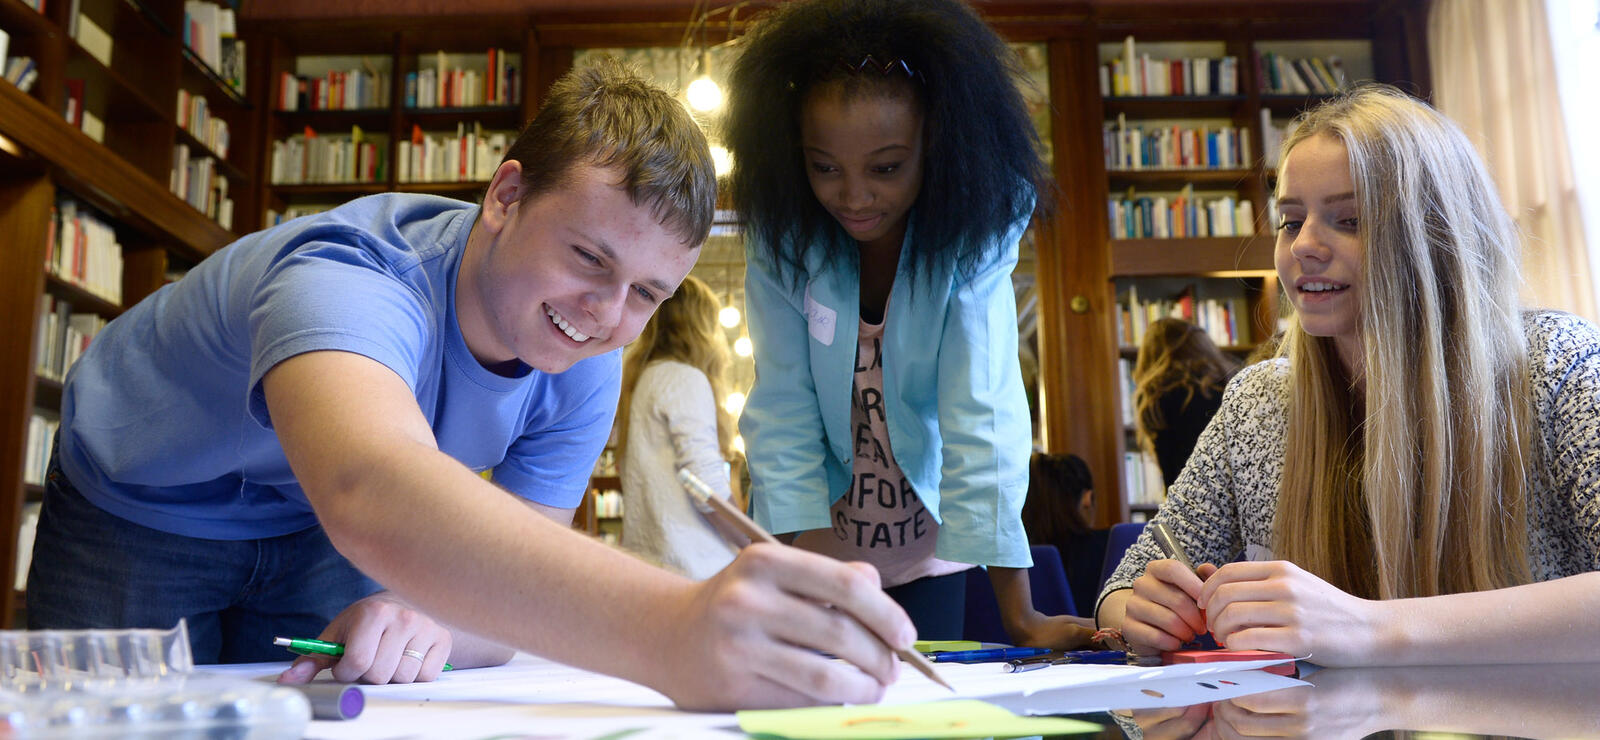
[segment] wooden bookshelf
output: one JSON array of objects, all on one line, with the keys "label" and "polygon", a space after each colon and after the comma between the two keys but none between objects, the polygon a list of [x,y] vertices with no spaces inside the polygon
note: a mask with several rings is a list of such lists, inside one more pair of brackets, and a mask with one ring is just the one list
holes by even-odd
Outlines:
[{"label": "wooden bookshelf", "polygon": [[[179,33],[184,17],[182,0],[83,0],[75,7],[113,39],[108,65],[69,34],[71,3],[49,1],[43,14],[16,0],[0,0],[0,28],[11,34],[10,55],[34,58],[39,78],[28,93],[0,81],[0,233],[6,234],[8,247],[0,256],[0,403],[0,573],[11,579],[16,571],[17,528],[23,504],[41,501],[43,487],[23,482],[29,420],[35,410],[59,411],[61,382],[37,375],[41,298],[46,295],[71,303],[75,311],[110,319],[163,284],[168,268],[192,265],[231,241],[235,234],[170,192],[169,183],[174,145],[184,142],[199,153],[207,147],[177,124],[178,90],[206,98],[212,115],[228,122],[234,148],[227,159],[218,157],[217,177],[226,178],[233,198],[253,199],[249,160],[238,153],[254,151],[251,104],[190,56]],[[122,250],[121,301],[112,301],[47,272],[44,262],[53,209],[60,198],[69,198],[93,210],[113,227]],[[105,124],[99,141],[64,119],[68,80],[82,80],[84,110]],[[0,612],[11,627],[24,599],[8,587],[0,589]],[[244,218],[235,224],[247,230],[255,225]]]},{"label": "wooden bookshelf", "polygon": [[[396,17],[337,18],[312,22],[242,21],[240,30],[252,49],[262,49],[260,70],[251,70],[261,81],[254,94],[263,132],[257,183],[263,195],[257,215],[263,219],[299,208],[326,208],[366,194],[395,191],[428,193],[476,201],[488,179],[469,177],[463,181],[442,177],[432,181],[409,181],[397,171],[399,144],[409,141],[414,127],[436,137],[461,125],[505,134],[507,143],[536,110],[537,93],[555,77],[541,78],[541,56],[531,16],[443,16],[430,18]],[[406,75],[427,69],[439,51],[453,57],[484,55],[491,47],[516,57],[515,102],[422,107],[407,100]],[[353,127],[361,127],[364,137],[377,145],[379,175],[370,181],[308,182],[273,181],[271,146],[309,130],[333,138],[348,137]],[[380,106],[361,102],[354,108],[314,108],[283,109],[285,74],[304,79],[318,76],[322,68],[382,73],[387,101]],[[570,51],[564,64],[570,67]]]},{"label": "wooden bookshelf", "polygon": [[[1323,43],[1366,50],[1356,67],[1370,70],[1370,78],[1395,83],[1412,92],[1426,94],[1429,86],[1422,3],[1334,2],[1242,3],[1208,2],[1163,5],[1159,11],[1129,3],[1093,2],[1080,27],[1052,44],[1053,141],[1064,216],[1074,224],[1056,238],[1057,256],[1041,257],[1039,285],[1058,293],[1059,310],[1041,313],[1041,395],[1046,399],[1045,430],[1048,449],[1083,455],[1095,472],[1098,492],[1095,517],[1100,526],[1150,512],[1141,506],[1128,507],[1129,492],[1123,490],[1124,453],[1134,449],[1122,421],[1118,359],[1131,362],[1134,352],[1117,342],[1117,285],[1182,281],[1241,284],[1247,301],[1251,341],[1224,348],[1242,355],[1273,332],[1282,306],[1273,264],[1274,239],[1267,210],[1273,171],[1263,163],[1262,109],[1277,123],[1329,96],[1275,94],[1259,85],[1256,52],[1265,48],[1289,52]],[[1101,133],[1106,122],[1218,120],[1249,129],[1249,160],[1242,167],[1109,169]],[[1139,47],[1210,45],[1213,54],[1237,58],[1237,94],[1102,96],[1098,69],[1106,46],[1121,45],[1130,34]],[[1227,191],[1252,204],[1255,222],[1243,235],[1171,239],[1113,238],[1105,207],[1108,198],[1128,191],[1178,190],[1187,184],[1197,191]],[[1066,302],[1074,296],[1086,299],[1088,310],[1076,313]]]}]

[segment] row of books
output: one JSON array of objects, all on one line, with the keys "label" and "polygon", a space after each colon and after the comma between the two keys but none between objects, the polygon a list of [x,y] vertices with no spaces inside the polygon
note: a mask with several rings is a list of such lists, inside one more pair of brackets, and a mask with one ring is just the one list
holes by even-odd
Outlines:
[{"label": "row of books", "polygon": [[1134,36],[1124,38],[1122,54],[1099,67],[1099,80],[1102,97],[1149,96],[1211,96],[1239,94],[1237,57],[1154,59],[1147,53],[1136,53]]},{"label": "row of books", "polygon": [[[44,485],[51,445],[59,425],[59,419],[36,410],[30,416],[27,437],[27,443],[23,468],[23,483],[30,485]],[[19,549],[19,556],[24,551]]]},{"label": "row of books", "polygon": [[9,57],[9,35],[4,29],[0,27],[0,72],[6,80],[24,92],[29,91],[37,78],[37,69],[33,59],[27,56]]},{"label": "row of books", "polygon": [[274,142],[272,148],[270,182],[275,185],[355,183],[379,182],[386,178],[385,153],[388,145],[371,140],[359,126],[352,126],[351,135],[319,135],[310,127],[305,128],[304,133]]},{"label": "row of books", "polygon": [[[1240,94],[1237,58],[1233,56],[1162,59],[1137,51],[1134,36],[1126,36],[1120,54],[1099,65],[1099,83],[1102,97],[1149,96],[1227,96]],[[1330,94],[1345,88],[1350,82],[1342,59],[1339,55],[1315,56],[1299,56],[1270,51],[1256,51],[1254,58],[1259,89],[1265,94]]]},{"label": "row of books", "polygon": [[190,94],[187,90],[179,89],[177,99],[176,120],[179,126],[187,131],[219,157],[226,158],[229,150],[230,138],[228,125],[225,120],[210,115],[209,104],[204,96]]},{"label": "row of books", "polygon": [[1252,161],[1250,128],[1229,125],[1188,127],[1176,125],[1129,125],[1124,114],[1119,114],[1115,122],[1107,121],[1103,128],[1103,142],[1107,169],[1113,171],[1153,169],[1240,169],[1250,166]]},{"label": "row of books", "polygon": [[87,348],[91,340],[105,327],[107,320],[98,314],[74,312],[70,303],[46,294],[41,300],[41,314],[37,336],[37,362],[35,370],[39,376],[58,381],[64,380],[67,372]]},{"label": "row of books", "polygon": [[20,591],[25,589],[28,571],[30,566],[37,526],[42,506],[40,502],[28,502],[23,505],[21,512],[16,563],[15,589]]},{"label": "row of books", "polygon": [[311,110],[353,110],[386,108],[389,103],[389,75],[373,69],[370,66],[366,69],[330,70],[320,75],[295,75],[287,71],[280,73],[276,109],[282,111]]},{"label": "row of books", "polygon": [[282,211],[267,209],[264,227],[275,226],[302,216],[329,211],[335,206],[328,204],[302,204],[289,206]]},{"label": "row of books", "polygon": [[596,518],[621,518],[623,511],[623,499],[620,491],[612,490],[593,491],[595,514]]},{"label": "row of books", "polygon": [[36,82],[38,77],[37,66],[32,57],[11,57],[5,61],[3,72],[5,80],[15,86],[24,93],[28,92]]},{"label": "row of books", "polygon": [[1263,139],[1263,166],[1274,170],[1278,164],[1282,142],[1287,133],[1287,125],[1278,125],[1273,122],[1271,113],[1267,108],[1263,108],[1259,111],[1260,123]]},{"label": "row of books", "polygon": [[1165,500],[1166,489],[1159,465],[1154,456],[1142,450],[1130,450],[1124,453],[1124,480],[1129,506],[1138,506],[1159,505]]},{"label": "row of books", "polygon": [[[1134,397],[1136,389],[1136,385],[1133,380],[1133,374],[1136,364],[1136,359],[1124,357],[1118,357],[1118,374],[1121,390],[1120,418],[1122,423],[1126,428],[1133,429],[1136,422],[1134,410]],[[1121,327],[1119,322],[1119,333]]]},{"label": "row of books", "polygon": [[236,16],[233,8],[205,0],[184,0],[184,14],[183,41],[203,63],[207,65],[240,94],[244,92],[244,71],[245,53],[244,42],[237,38]]},{"label": "row of books", "polygon": [[1170,199],[1166,194],[1138,195],[1131,190],[1123,197],[1108,197],[1107,208],[1110,237],[1116,239],[1224,237],[1256,234],[1254,207],[1250,200],[1228,195],[1209,197],[1196,196],[1191,186],[1187,185]]},{"label": "row of books", "polygon": [[114,303],[122,301],[122,250],[113,227],[87,207],[70,198],[60,198],[53,208],[46,244],[45,269],[49,274]]},{"label": "row of books", "polygon": [[1342,59],[1335,54],[1324,58],[1314,57],[1295,58],[1271,52],[1260,52],[1258,56],[1259,85],[1263,92],[1274,94],[1327,94],[1339,91],[1349,85]]},{"label": "row of books", "polygon": [[427,136],[419,126],[413,126],[411,140],[399,142],[396,155],[398,181],[403,183],[416,182],[489,181],[502,160],[512,135],[502,132],[484,133],[480,125],[475,123],[469,128],[464,124],[458,124],[455,135]]},{"label": "row of books", "polygon": [[94,141],[103,143],[105,132],[104,122],[98,117],[97,113],[86,106],[87,95],[85,79],[69,78],[64,81],[64,94],[62,108],[63,118],[72,126],[79,129]]},{"label": "row of books", "polygon": [[191,206],[226,229],[231,229],[233,220],[233,203],[229,195],[229,186],[227,178],[218,174],[215,157],[207,156],[192,157],[188,144],[179,143],[173,147],[172,167],[169,176],[169,186],[172,192]]},{"label": "row of books", "polygon": [[405,75],[405,106],[410,108],[457,107],[512,105],[519,103],[521,96],[518,62],[519,55],[497,48],[490,48],[483,57],[485,64],[481,67],[449,64],[454,57],[436,51],[430,67],[419,60],[419,70]]},{"label": "row of books", "polygon": [[79,46],[106,67],[112,67],[113,42],[109,33],[98,25],[90,15],[79,12],[79,0],[72,0],[68,24],[68,34],[77,42]]},{"label": "row of books", "polygon": [[1192,287],[1176,295],[1157,298],[1140,298],[1135,285],[1117,299],[1117,339],[1120,346],[1137,347],[1142,344],[1148,325],[1161,318],[1175,318],[1182,319],[1201,328],[1218,347],[1247,345],[1252,342],[1249,303],[1244,297],[1211,298],[1195,299]]}]

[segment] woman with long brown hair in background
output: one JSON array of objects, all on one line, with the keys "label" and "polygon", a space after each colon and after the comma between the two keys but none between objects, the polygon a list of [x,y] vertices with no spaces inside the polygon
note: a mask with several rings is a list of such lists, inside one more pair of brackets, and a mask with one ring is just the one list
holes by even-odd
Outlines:
[{"label": "woman with long brown hair in background", "polygon": [[1141,447],[1156,456],[1166,486],[1175,482],[1203,430],[1220,405],[1224,386],[1238,368],[1238,363],[1221,351],[1202,328],[1181,319],[1163,318],[1149,324],[1138,352],[1133,378],[1136,388],[1134,396],[1136,428]]}]

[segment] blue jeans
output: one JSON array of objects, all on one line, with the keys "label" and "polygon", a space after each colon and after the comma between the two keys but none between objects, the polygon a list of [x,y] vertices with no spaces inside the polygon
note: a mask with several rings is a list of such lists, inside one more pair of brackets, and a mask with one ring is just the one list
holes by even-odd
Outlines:
[{"label": "blue jeans", "polygon": [[237,541],[200,539],[168,533],[138,525],[99,509],[82,495],[63,474],[53,454],[27,584],[27,623],[29,629],[170,628],[186,617],[196,664],[281,661],[294,656],[272,643],[275,636],[314,637],[346,606],[381,589],[335,550],[320,526],[279,537]]},{"label": "blue jeans", "polygon": [[898,586],[886,588],[884,592],[904,609],[917,630],[918,640],[957,640],[963,637],[966,594],[966,571],[946,575],[920,578]]}]

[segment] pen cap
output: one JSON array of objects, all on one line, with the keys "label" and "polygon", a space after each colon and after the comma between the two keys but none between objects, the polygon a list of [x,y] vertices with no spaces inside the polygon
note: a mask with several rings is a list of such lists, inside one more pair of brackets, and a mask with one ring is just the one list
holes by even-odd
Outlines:
[{"label": "pen cap", "polygon": [[346,720],[353,719],[360,715],[364,708],[364,694],[357,686],[349,684],[320,682],[294,686],[306,696],[310,704],[313,718],[320,720]]}]

